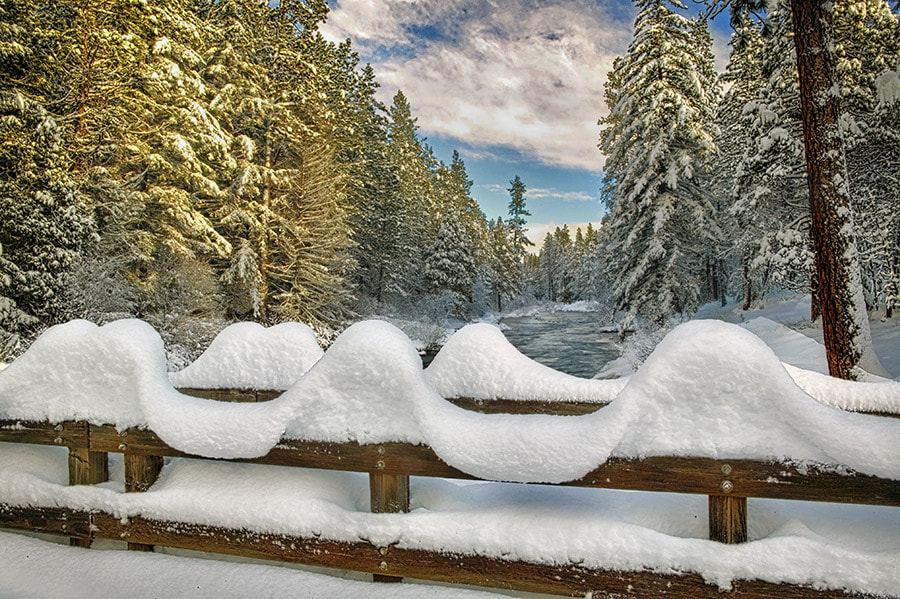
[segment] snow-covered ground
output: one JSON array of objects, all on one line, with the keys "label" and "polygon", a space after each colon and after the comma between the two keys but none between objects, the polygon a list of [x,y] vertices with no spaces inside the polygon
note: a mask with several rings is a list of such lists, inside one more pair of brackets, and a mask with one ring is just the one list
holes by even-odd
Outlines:
[{"label": "snow-covered ground", "polygon": [[[169,383],[161,339],[147,325],[132,320],[99,328],[82,321],[53,328],[0,375],[0,417],[109,422],[121,427],[149,425],[174,447],[212,457],[248,457],[265,453],[281,437],[335,441],[428,443],[447,462],[476,476],[501,480],[558,482],[577,478],[611,456],[674,455],[804,460],[900,479],[900,420],[847,413],[829,406],[851,398],[850,407],[891,411],[900,402],[900,382],[846,383],[823,377],[821,345],[781,323],[804,323],[801,301],[744,317],[744,328],[717,321],[696,321],[674,329],[632,377],[615,381],[588,381],[548,370],[522,356],[489,324],[460,329],[425,372],[408,337],[387,323],[360,323],[344,332],[321,358],[286,369],[298,379],[279,399],[263,404],[224,404],[182,396]],[[587,567],[696,572],[724,588],[737,577],[886,594],[900,590],[900,520],[896,508],[759,500],[749,502],[750,543],[727,547],[707,540],[706,497],[508,484],[414,479],[410,514],[370,514],[366,475],[193,460],[168,460],[159,481],[146,493],[124,494],[120,456],[114,458],[112,483],[69,488],[64,449],[7,444],[0,447],[0,503],[101,509],[123,517],[135,515],[298,535],[317,534],[338,540],[365,539],[403,547],[465,552],[545,563],[581,563]],[[125,571],[96,584],[149,584],[158,569],[171,569],[175,596],[246,596],[245,586],[225,584],[220,565],[197,565],[197,592],[176,573],[192,571],[190,565],[170,566],[171,557],[73,550],[7,534],[0,535],[0,596],[54,596],[57,582],[41,575],[84,559]],[[440,396],[475,395],[526,399],[555,393],[553,397],[613,402],[594,414],[579,417],[482,415],[455,408]],[[210,363],[229,362],[228,375],[259,374],[259,362],[223,342],[207,356]],[[309,581],[312,597],[346,596],[360,592],[343,581]],[[297,574],[259,565],[245,574],[250,581],[272,576],[272,596],[282,596],[278,586]],[[897,328],[887,325],[874,339],[896,355],[898,347],[885,342]],[[96,587],[87,576],[73,584],[87,592]],[[23,584],[20,574],[30,572],[35,585]]]}]

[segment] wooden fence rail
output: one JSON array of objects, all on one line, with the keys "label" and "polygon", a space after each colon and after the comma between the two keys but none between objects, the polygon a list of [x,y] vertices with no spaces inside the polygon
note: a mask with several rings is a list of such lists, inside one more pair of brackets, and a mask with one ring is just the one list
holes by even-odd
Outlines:
[{"label": "wooden fence rail", "polygon": [[[376,546],[366,541],[341,542],[318,538],[288,537],[185,523],[156,521],[139,517],[125,521],[101,512],[82,512],[60,508],[29,508],[0,505],[0,527],[70,536],[71,544],[86,547],[96,538],[125,540],[130,550],[149,551],[160,545],[370,572],[377,581],[394,582],[409,577],[564,595],[624,596],[721,597],[724,593],[695,574],[669,574],[592,570],[575,565],[553,566],[483,557]],[[751,497],[878,505],[900,507],[900,481],[859,474],[821,470],[805,465],[748,460],[724,460],[684,457],[649,457],[641,459],[612,458],[580,479],[562,484],[572,486],[708,495],[710,539],[725,543],[739,543],[747,540],[747,499]],[[360,444],[283,440],[266,455],[241,462],[369,473],[371,510],[376,513],[409,511],[409,476],[467,479],[475,478],[443,462],[430,447],[400,443]],[[161,470],[164,456],[196,458],[167,445],[152,431],[134,428],[119,432],[112,426],[97,426],[82,422],[52,423],[0,420],[0,441],[64,446],[69,448],[69,484],[94,484],[108,479],[108,453],[124,453],[126,492],[142,492],[150,488]],[[822,591],[801,586],[737,580],[728,597],[848,597],[844,591]],[[512,403],[517,413],[560,413],[556,402],[492,402],[462,399],[454,402],[469,409],[500,411]],[[184,390],[195,396],[232,401],[267,401],[279,392],[226,390]],[[566,404],[561,413],[584,413],[582,404]]]}]

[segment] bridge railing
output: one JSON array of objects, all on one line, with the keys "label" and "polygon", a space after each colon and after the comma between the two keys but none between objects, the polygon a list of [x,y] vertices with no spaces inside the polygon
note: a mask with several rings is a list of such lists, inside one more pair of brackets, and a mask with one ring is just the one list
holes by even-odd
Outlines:
[{"label": "bridge railing", "polygon": [[[703,581],[698,574],[661,574],[647,571],[627,572],[584,568],[577,564],[551,565],[377,545],[367,541],[347,542],[314,537],[297,538],[240,531],[185,522],[176,523],[139,517],[123,520],[101,510],[81,511],[56,507],[42,508],[0,505],[0,527],[69,536],[73,545],[88,546],[97,538],[125,540],[131,550],[148,551],[158,545],[369,572],[379,581],[398,581],[405,577],[566,595],[615,594],[626,596],[720,597],[720,589]],[[900,507],[900,481],[843,471],[748,459],[721,460],[686,456],[660,456],[630,459],[612,458],[579,479],[561,484],[570,486],[708,495],[709,538],[726,544],[747,541],[747,498],[767,498]],[[428,446],[399,443],[362,444],[283,440],[262,457],[234,461],[284,466],[368,473],[372,513],[409,511],[410,477],[475,478],[444,462]],[[143,492],[151,487],[162,469],[164,457],[196,458],[164,443],[153,431],[137,428],[124,430],[81,422],[52,423],[0,420],[0,441],[68,447],[69,485],[101,483],[109,479],[108,454],[124,454],[126,492]],[[461,399],[450,400],[464,408],[487,412],[576,414],[600,408],[595,404]],[[730,597],[847,597],[843,591],[823,591],[795,585],[776,584],[756,580],[734,582]],[[189,395],[229,401],[265,401],[278,396],[278,391],[207,390],[181,389]]]}]

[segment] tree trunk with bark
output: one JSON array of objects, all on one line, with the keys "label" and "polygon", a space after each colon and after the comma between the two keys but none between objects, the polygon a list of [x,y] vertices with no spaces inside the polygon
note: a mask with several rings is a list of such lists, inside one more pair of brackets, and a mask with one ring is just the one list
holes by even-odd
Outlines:
[{"label": "tree trunk with bark", "polygon": [[810,201],[811,234],[815,253],[816,278],[826,351],[830,375],[844,379],[855,380],[857,367],[871,368],[878,363],[871,350],[871,336],[863,296],[842,139],[839,122],[839,88],[836,74],[832,24],[833,4],[832,0],[792,0],[793,29],[799,75],[800,95]]}]

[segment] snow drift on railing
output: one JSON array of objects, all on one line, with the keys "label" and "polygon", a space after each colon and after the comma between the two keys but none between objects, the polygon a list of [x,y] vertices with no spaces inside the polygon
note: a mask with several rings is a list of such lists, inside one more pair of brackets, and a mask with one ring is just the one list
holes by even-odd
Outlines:
[{"label": "snow drift on railing", "polygon": [[427,381],[442,397],[469,397],[485,399],[546,400],[562,400],[605,403],[611,401],[626,384],[627,379],[600,380],[585,379],[566,374],[536,362],[524,355],[510,343],[497,327],[486,324],[472,324],[456,332],[441,349],[425,372]]},{"label": "snow drift on railing", "polygon": [[229,326],[220,332],[202,355],[181,371],[168,375],[174,386],[184,388],[285,390],[291,386],[325,354],[318,344],[315,334],[307,324],[295,322],[282,323],[268,328],[254,322],[241,322]]},{"label": "snow drift on railing", "polygon": [[[78,419],[120,427],[148,426],[170,445],[188,453],[217,458],[255,457],[264,454],[282,438],[340,442],[378,443],[394,441],[429,444],[444,461],[476,477],[527,482],[561,482],[579,478],[612,456],[676,455],[733,459],[807,460],[890,478],[900,478],[900,420],[842,412],[816,401],[797,386],[773,352],[755,335],[736,326],[710,320],[687,323],[672,331],[608,406],[586,416],[487,415],[466,411],[449,403],[429,384],[414,346],[398,328],[380,321],[358,323],[343,333],[325,355],[277,400],[257,404],[233,404],[184,396],[173,388],[166,375],[162,340],[146,323],[131,320],[115,322],[99,328],[82,320],[54,327],[0,375],[0,418],[61,421]],[[500,361],[504,355],[502,349],[493,353]]]}]

